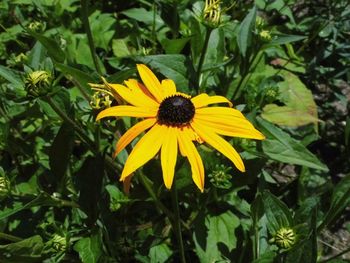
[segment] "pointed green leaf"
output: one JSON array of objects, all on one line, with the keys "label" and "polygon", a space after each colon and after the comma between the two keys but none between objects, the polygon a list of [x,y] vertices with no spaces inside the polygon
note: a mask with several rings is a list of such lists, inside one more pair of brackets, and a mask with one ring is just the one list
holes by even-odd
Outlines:
[{"label": "pointed green leaf", "polygon": [[247,48],[250,46],[251,42],[251,38],[252,36],[256,18],[256,6],[254,6],[249,12],[240,25],[238,34],[237,39],[238,46],[242,55],[245,57],[246,55]]},{"label": "pointed green leaf", "polygon": [[102,245],[100,235],[97,233],[88,237],[80,239],[74,246],[74,250],[78,252],[79,256],[83,263],[98,263],[100,258],[102,254]]},{"label": "pointed green leaf", "polygon": [[302,143],[294,139],[287,133],[283,131],[279,128],[268,122],[260,118],[256,118],[260,126],[260,129],[267,138],[262,143],[264,153],[271,159],[274,160],[286,163],[295,164],[304,166],[325,171],[329,171],[328,170],[327,166],[319,161],[317,157],[310,152]]}]

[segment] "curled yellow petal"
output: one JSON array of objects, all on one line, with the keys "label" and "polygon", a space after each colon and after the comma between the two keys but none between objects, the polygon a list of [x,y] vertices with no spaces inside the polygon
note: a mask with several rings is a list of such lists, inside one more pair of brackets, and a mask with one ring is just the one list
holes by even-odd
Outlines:
[{"label": "curled yellow petal", "polygon": [[156,117],[157,115],[157,109],[154,108],[138,107],[126,105],[122,105],[120,106],[116,106],[108,108],[102,111],[97,115],[96,120],[99,120],[106,117],[123,117],[127,116],[132,117]]},{"label": "curled yellow petal", "polygon": [[176,128],[168,127],[166,131],[163,135],[164,139],[161,150],[161,163],[163,175],[163,180],[165,185],[167,189],[171,189],[171,188],[173,181],[175,171],[175,167],[177,159],[177,153],[178,149],[177,142],[177,137]]},{"label": "curled yellow petal", "polygon": [[137,67],[140,76],[143,82],[149,91],[159,103],[164,99],[163,93],[162,91],[162,87],[159,81],[152,71],[145,65],[143,64],[138,64]]},{"label": "curled yellow petal", "polygon": [[114,157],[118,155],[127,145],[131,142],[141,133],[152,126],[156,123],[156,118],[149,118],[151,119],[146,119],[138,123],[129,129],[123,134],[119,140],[116,145],[116,149],[114,155]]},{"label": "curled yellow petal", "polygon": [[165,131],[166,127],[161,125],[156,124],[139,140],[133,149],[128,158],[125,164],[120,180],[124,181],[126,177],[127,177],[136,170],[142,166],[156,155],[160,149],[164,139],[163,135]]},{"label": "curled yellow petal", "polygon": [[222,96],[214,95],[216,96],[210,96],[205,93],[202,93],[192,98],[191,100],[195,107],[195,108],[199,108],[207,106],[211,104],[223,103],[227,103],[231,108],[233,105],[228,99]]},{"label": "curled yellow petal", "polygon": [[218,135],[210,128],[202,125],[194,120],[191,124],[193,128],[204,141],[220,152],[232,161],[237,168],[239,170],[243,172],[245,171],[244,163],[243,162],[240,156],[237,152],[228,142]]}]

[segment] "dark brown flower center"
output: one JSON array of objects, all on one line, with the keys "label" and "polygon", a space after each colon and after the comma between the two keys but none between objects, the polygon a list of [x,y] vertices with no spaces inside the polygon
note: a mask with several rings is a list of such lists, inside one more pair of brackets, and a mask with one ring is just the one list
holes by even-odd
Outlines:
[{"label": "dark brown flower center", "polygon": [[191,121],[194,116],[195,112],[195,108],[191,100],[183,96],[179,95],[174,95],[167,98],[162,101],[159,108],[158,113],[158,121],[162,124],[173,126],[181,126],[187,124]]}]

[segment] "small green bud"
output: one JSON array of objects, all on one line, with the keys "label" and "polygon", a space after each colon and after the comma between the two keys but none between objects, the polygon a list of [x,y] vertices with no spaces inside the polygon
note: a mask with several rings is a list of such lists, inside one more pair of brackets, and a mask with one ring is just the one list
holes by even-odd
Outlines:
[{"label": "small green bud", "polygon": [[215,169],[209,174],[210,181],[216,188],[225,189],[229,189],[232,185],[231,181],[232,177],[228,172],[233,168],[231,167],[225,167],[227,166],[220,164],[222,165],[215,165]]},{"label": "small green bud", "polygon": [[266,41],[264,42],[269,42],[272,38],[272,37],[269,31],[267,30],[262,30],[259,34],[261,40]]},{"label": "small green bud", "polygon": [[271,240],[274,243],[280,248],[283,249],[288,249],[292,248],[296,241],[296,235],[294,230],[290,228],[280,228],[275,235]]},{"label": "small green bud", "polygon": [[35,71],[28,74],[26,79],[25,80],[25,88],[29,96],[36,97],[47,95],[51,90],[52,77],[51,76],[47,71]]},{"label": "small green bud", "polygon": [[10,191],[10,182],[8,178],[3,176],[0,176],[0,198],[7,196]]},{"label": "small green bud", "polygon": [[62,235],[55,234],[52,239],[51,242],[52,248],[53,248],[58,252],[62,252],[66,250],[67,246],[67,242],[66,237],[60,236]]},{"label": "small green bud", "polygon": [[262,29],[265,25],[265,21],[262,17],[258,16],[256,18],[255,27],[258,29]]},{"label": "small green bud", "polygon": [[42,22],[36,21],[31,22],[28,26],[28,29],[35,32],[40,33],[44,32],[46,27],[46,24]]}]

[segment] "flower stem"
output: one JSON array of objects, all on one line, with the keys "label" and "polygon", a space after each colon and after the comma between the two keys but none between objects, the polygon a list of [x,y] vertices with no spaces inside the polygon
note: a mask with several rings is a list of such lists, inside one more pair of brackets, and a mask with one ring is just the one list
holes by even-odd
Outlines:
[{"label": "flower stem", "polygon": [[99,75],[102,75],[102,72],[100,66],[98,62],[98,58],[95,51],[95,47],[93,38],[90,25],[88,18],[88,4],[89,0],[81,0],[81,10],[82,20],[86,34],[87,34],[88,42],[94,65],[96,70]]},{"label": "flower stem", "polygon": [[186,260],[185,255],[183,242],[181,228],[181,224],[178,199],[178,194],[176,184],[176,180],[174,180],[171,192],[172,196],[172,202],[173,208],[175,215],[173,223],[173,227],[175,231],[178,242],[179,249],[181,262],[184,263],[186,263]]},{"label": "flower stem", "polygon": [[206,31],[204,43],[201,54],[200,59],[198,64],[197,73],[197,93],[201,92],[200,91],[200,79],[203,65],[206,53],[208,46],[209,41],[212,30],[212,28],[208,27],[206,27]]}]

